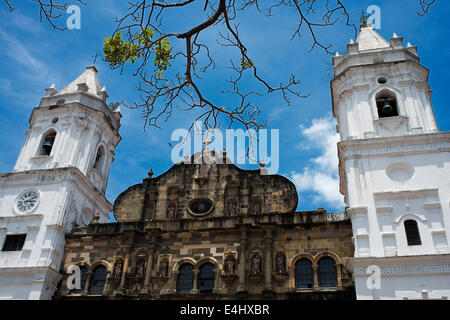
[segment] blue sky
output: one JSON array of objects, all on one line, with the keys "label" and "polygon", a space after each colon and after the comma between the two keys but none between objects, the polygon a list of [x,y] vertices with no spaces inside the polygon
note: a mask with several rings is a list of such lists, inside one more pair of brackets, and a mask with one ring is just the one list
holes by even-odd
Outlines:
[{"label": "blue sky", "polygon": [[[280,129],[280,167],[278,173],[290,178],[296,185],[299,192],[298,210],[313,210],[322,206],[330,212],[344,210],[342,198],[338,191],[335,124],[331,114],[331,101],[329,84],[331,71],[331,57],[318,47],[308,54],[312,40],[305,31],[302,39],[288,40],[296,25],[296,16],[286,10],[276,11],[274,17],[266,18],[250,10],[240,17],[240,33],[249,50],[249,54],[264,77],[276,84],[294,72],[303,82],[302,90],[309,98],[292,100],[292,106],[287,109],[279,95],[267,96],[259,100],[263,108],[262,119],[271,121],[270,129]],[[11,172],[24,141],[30,115],[33,108],[37,106],[47,87],[55,82],[57,91],[63,89],[91,64],[96,53],[101,54],[103,39],[111,35],[115,27],[113,18],[125,12],[127,2],[114,0],[87,0],[87,6],[81,6],[81,30],[55,31],[48,24],[39,22],[39,13],[34,3],[27,1],[18,2],[15,13],[10,13],[2,3],[0,7],[0,115],[2,119],[0,127],[0,172]],[[354,23],[358,23],[361,10],[373,4],[381,8],[381,29],[377,31],[388,41],[394,32],[417,47],[422,64],[430,70],[430,84],[434,93],[432,101],[440,131],[450,131],[450,110],[448,110],[450,74],[448,59],[450,51],[449,27],[447,21],[450,14],[450,1],[438,1],[429,16],[417,17],[418,0],[405,0],[371,1],[345,1]],[[170,135],[175,128],[188,128],[193,118],[184,114],[175,114],[161,129],[149,128],[144,132],[140,111],[122,108],[123,119],[120,133],[123,138],[116,151],[116,160],[113,164],[106,196],[112,203],[121,192],[145,178],[150,167],[158,176],[172,166],[171,158]],[[229,56],[237,54],[214,43],[219,27],[202,34],[202,39],[209,42],[217,67],[200,85],[207,94],[225,105],[233,101],[218,92],[227,76],[226,65]],[[132,69],[127,69],[123,75],[110,69],[106,63],[98,59],[96,64],[101,84],[106,85],[111,101],[125,101],[130,103],[138,99],[137,80],[130,76]],[[332,44],[335,51],[344,53],[345,47],[354,34],[352,30],[339,23],[333,28],[328,28],[318,33],[323,42]],[[166,29],[181,33],[184,26],[193,26],[203,18],[197,9],[170,16]],[[256,165],[244,165],[243,168],[256,169]],[[254,84],[246,79],[244,84],[250,87]],[[69,16],[62,15],[61,24]]]}]

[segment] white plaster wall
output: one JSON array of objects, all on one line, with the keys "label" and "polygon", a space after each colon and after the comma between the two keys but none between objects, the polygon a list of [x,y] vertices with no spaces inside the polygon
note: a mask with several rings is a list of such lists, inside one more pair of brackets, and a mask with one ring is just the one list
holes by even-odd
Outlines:
[{"label": "white plaster wall", "polygon": [[[31,121],[31,129],[27,132],[25,143],[14,168],[14,172],[42,169],[48,169],[74,166],[87,176],[100,192],[105,193],[111,164],[113,160],[115,147],[119,141],[119,136],[111,129],[103,118],[103,113],[94,113],[89,109],[76,105],[63,106],[48,110],[35,109]],[[50,156],[40,156],[39,152],[44,136],[51,129],[55,130],[57,134]],[[98,149],[101,144],[105,147],[105,160],[101,172],[93,168]],[[54,118],[60,119],[56,124],[51,123]]]},{"label": "white plaster wall", "polygon": [[[446,300],[450,299],[450,274],[440,274],[436,275],[422,275],[398,276],[381,278],[380,289],[369,289],[367,285],[367,278],[355,278],[355,286],[358,300],[402,300],[406,298],[411,300],[434,299],[440,300],[444,299]],[[425,290],[427,292],[421,292]]]},{"label": "white plaster wall", "polygon": [[[429,89],[427,82],[428,73],[424,68],[417,64],[403,62],[395,65],[381,65],[360,67],[356,70],[349,70],[343,79],[337,78],[332,83],[334,95],[335,113],[338,120],[338,125],[341,141],[372,138],[417,134],[437,132],[437,126],[431,105]],[[375,96],[383,90],[388,90],[396,95],[399,115],[401,117],[391,118],[379,118],[376,105]],[[382,76],[387,78],[387,84],[377,84],[377,79]],[[399,124],[399,120],[404,120]]]},{"label": "white plaster wall", "polygon": [[[22,251],[12,252],[0,252],[0,299],[10,297],[17,299],[50,299],[56,287],[54,280],[49,279],[41,269],[59,271],[65,243],[65,234],[71,231],[75,225],[85,225],[90,223],[95,213],[100,213],[100,223],[107,223],[112,206],[100,193],[95,191],[86,178],[82,179],[82,173],[74,169],[52,169],[41,171],[22,172],[0,175],[0,248],[2,248],[7,234],[28,234]],[[35,209],[25,214],[21,214],[14,209],[18,195],[28,190],[33,190],[39,193],[39,203]],[[33,271],[34,276],[44,274],[36,279],[31,279],[27,274],[30,267]],[[87,209],[92,213],[88,219],[83,219],[81,213]],[[13,275],[11,269],[15,270]]]},{"label": "white plaster wall", "polygon": [[[354,215],[352,219],[355,236],[368,235],[370,239],[370,255],[379,257],[386,255],[408,255],[450,253],[448,243],[450,236],[450,207],[450,152],[434,152],[429,153],[398,156],[365,158],[347,161],[348,183],[348,198],[350,208],[361,207],[367,207],[367,213]],[[403,182],[391,180],[386,173],[386,169],[393,164],[408,164],[415,170],[411,179]],[[407,246],[403,223],[407,219],[415,219],[418,223],[422,242],[422,246]],[[357,242],[363,243],[367,240],[355,238]],[[363,252],[361,256],[367,256],[367,252]],[[352,179],[357,182],[351,183]]]}]

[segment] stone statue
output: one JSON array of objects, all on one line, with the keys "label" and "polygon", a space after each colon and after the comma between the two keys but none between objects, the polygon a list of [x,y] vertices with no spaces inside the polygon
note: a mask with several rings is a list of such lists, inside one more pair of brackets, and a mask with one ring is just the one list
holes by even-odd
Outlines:
[{"label": "stone statue", "polygon": [[275,269],[276,273],[282,274],[286,273],[286,258],[284,253],[283,252],[279,252],[276,257],[276,267]]},{"label": "stone statue", "polygon": [[92,223],[97,224],[99,223],[100,219],[100,214],[97,212],[94,216],[92,220]]},{"label": "stone statue", "polygon": [[176,213],[175,208],[172,204],[168,209],[167,214],[167,218],[171,220],[175,219],[176,217]]},{"label": "stone statue", "polygon": [[232,200],[230,201],[229,202],[228,215],[231,216],[237,216],[237,205],[235,201]]},{"label": "stone statue", "polygon": [[255,202],[254,205],[253,210],[253,214],[255,215],[259,215],[261,212],[260,204],[257,202]]},{"label": "stone statue", "polygon": [[226,276],[230,276],[234,275],[234,269],[235,261],[233,257],[232,256],[228,256],[225,261],[224,266],[224,273]]},{"label": "stone statue", "polygon": [[168,259],[164,258],[160,261],[159,267],[159,271],[158,269],[159,276],[163,277],[167,277],[168,269],[168,265],[167,260]]},{"label": "stone statue", "polygon": [[122,260],[118,260],[115,265],[114,268],[113,278],[118,279],[120,279],[122,274],[123,267],[123,263]]},{"label": "stone statue", "polygon": [[144,270],[145,262],[142,260],[140,260],[137,265],[136,268],[136,277],[139,278],[144,278]]},{"label": "stone statue", "polygon": [[257,254],[253,256],[251,263],[251,273],[254,275],[263,273],[262,272],[262,258],[260,254]]}]

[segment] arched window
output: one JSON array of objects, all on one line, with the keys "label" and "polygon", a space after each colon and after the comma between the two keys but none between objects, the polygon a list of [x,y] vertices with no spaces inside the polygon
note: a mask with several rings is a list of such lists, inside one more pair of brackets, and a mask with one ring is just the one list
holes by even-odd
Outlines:
[{"label": "arched window", "polygon": [[101,265],[95,268],[90,282],[89,294],[102,294],[104,287],[106,279],[106,267]]},{"label": "arched window", "polygon": [[98,170],[101,174],[102,173],[104,160],[105,158],[105,150],[103,146],[100,146],[97,151],[97,152],[94,164],[94,168]]},{"label": "arched window", "polygon": [[332,258],[326,257],[319,259],[318,266],[318,274],[319,286],[322,287],[336,287],[337,285],[337,272],[335,264],[335,262]]},{"label": "arched window", "polygon": [[422,245],[421,240],[417,222],[414,220],[406,220],[404,223],[405,231],[407,239],[408,245],[409,246]]},{"label": "arched window", "polygon": [[180,293],[184,293],[188,292],[192,289],[193,289],[194,276],[193,269],[193,265],[188,263],[187,263],[180,266],[179,271],[177,282],[177,292]]},{"label": "arched window", "polygon": [[80,289],[75,289],[71,290],[70,294],[81,294],[83,291],[84,290],[87,278],[88,268],[85,266],[80,266]]},{"label": "arched window", "polygon": [[299,289],[309,288],[313,288],[314,281],[314,277],[312,265],[311,261],[307,259],[301,259],[296,262],[295,267],[295,287]]},{"label": "arched window", "polygon": [[44,156],[50,156],[56,137],[57,133],[53,130],[49,130],[44,136],[42,140],[41,145],[39,152],[39,155]]},{"label": "arched window", "polygon": [[388,90],[384,90],[382,91],[376,95],[376,101],[378,112],[379,119],[380,118],[382,118],[398,116],[397,100],[396,95],[392,92]]},{"label": "arched window", "polygon": [[204,263],[199,269],[198,288],[201,294],[202,293],[211,293],[214,287],[214,272],[215,266],[211,263]]}]

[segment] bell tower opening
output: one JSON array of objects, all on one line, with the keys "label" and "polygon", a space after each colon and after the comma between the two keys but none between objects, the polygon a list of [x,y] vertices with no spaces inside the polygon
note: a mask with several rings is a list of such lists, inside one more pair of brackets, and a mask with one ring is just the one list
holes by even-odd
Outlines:
[{"label": "bell tower opening", "polygon": [[379,93],[375,97],[378,113],[379,118],[383,118],[392,117],[398,116],[398,105],[396,95],[392,92],[388,90],[384,90]]},{"label": "bell tower opening", "polygon": [[98,170],[101,174],[103,170],[103,166],[105,155],[105,151],[103,146],[100,146],[97,151],[96,157],[95,159],[94,168]]},{"label": "bell tower opening", "polygon": [[44,156],[50,156],[56,137],[57,133],[55,132],[57,131],[51,130],[45,134],[43,139],[39,153],[39,155]]}]

